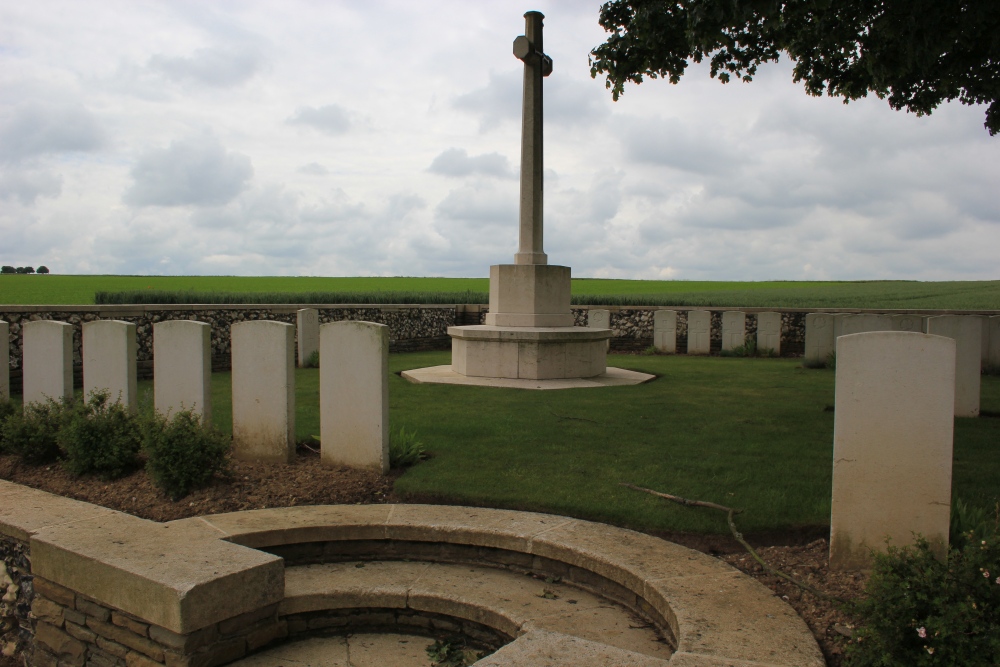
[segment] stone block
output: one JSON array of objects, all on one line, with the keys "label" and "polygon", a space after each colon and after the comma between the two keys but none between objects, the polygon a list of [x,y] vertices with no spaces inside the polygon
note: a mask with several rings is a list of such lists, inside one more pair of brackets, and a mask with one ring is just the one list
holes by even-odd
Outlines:
[{"label": "stone block", "polygon": [[691,354],[706,355],[710,353],[711,347],[710,333],[711,329],[711,312],[702,310],[693,310],[688,312],[687,333],[687,353]]},{"label": "stone block", "polygon": [[388,365],[389,330],[386,325],[357,321],[342,321],[323,325],[320,329],[320,353],[322,361],[320,373],[321,459],[325,464],[372,468],[385,472],[389,469]]},{"label": "stone block", "polygon": [[1000,368],[1000,316],[993,316],[988,318],[988,328],[989,332],[988,343],[988,352],[987,365],[996,368]]},{"label": "stone block", "polygon": [[298,366],[303,368],[311,355],[319,350],[319,315],[318,310],[312,308],[298,309],[296,316]]},{"label": "stone block", "polygon": [[468,377],[539,379],[589,378],[604,374],[606,370],[607,341],[611,330],[584,327],[532,328],[523,327],[515,328],[484,325],[448,327],[448,332],[452,339],[452,371]]},{"label": "stone block", "polygon": [[35,628],[35,641],[47,648],[62,661],[74,664],[82,664],[81,659],[86,655],[86,643],[74,638],[62,630],[46,622],[38,622]]},{"label": "stone block", "polygon": [[511,265],[495,265],[490,267],[490,302],[486,320],[487,325],[510,327],[573,327],[573,316],[570,309],[571,273],[570,267],[551,265],[515,264]]},{"label": "stone block", "polygon": [[926,318],[918,315],[891,315],[891,326],[893,331],[902,331],[918,333],[926,333]]},{"label": "stone block", "polygon": [[835,352],[834,316],[826,313],[810,313],[806,315],[805,345],[804,358],[808,361],[817,362],[821,361],[825,362],[831,354]]},{"label": "stone block", "polygon": [[111,402],[119,402],[134,413],[138,407],[136,380],[137,345],[136,324],[117,320],[99,320],[83,323],[82,328],[83,360],[83,381],[84,395],[88,400],[93,392],[104,391],[108,393]]},{"label": "stone block", "polygon": [[45,621],[57,627],[61,627],[63,622],[63,607],[51,601],[37,595],[32,602],[31,607],[31,612],[37,619]]},{"label": "stone block", "polygon": [[730,351],[740,347],[745,344],[746,335],[745,331],[746,319],[745,313],[741,311],[726,311],[722,313],[722,351]]},{"label": "stone block", "polygon": [[942,336],[953,339],[956,345],[954,411],[954,417],[978,417],[980,408],[981,361],[981,347],[982,325],[979,316],[963,316],[947,315],[928,318],[927,325],[928,334]]},{"label": "stone block", "polygon": [[870,550],[884,550],[888,539],[893,546],[911,545],[916,533],[926,538],[942,558],[947,549],[950,515],[956,341],[939,336],[905,332],[872,332],[839,337],[837,346],[830,560],[832,569],[861,569],[870,566]]},{"label": "stone block", "polygon": [[294,457],[295,439],[294,325],[280,322],[262,320],[236,323],[231,327],[232,373],[233,457],[242,460],[289,462]]},{"label": "stone block", "polygon": [[4,401],[9,400],[10,396],[9,379],[9,365],[10,361],[9,352],[9,325],[6,321],[0,320],[0,401]]},{"label": "stone block", "polygon": [[50,398],[57,401],[72,397],[73,393],[73,326],[67,323],[48,320],[29,321],[22,325],[23,342],[22,346],[23,400],[26,405],[33,402],[43,402]]},{"label": "stone block", "polygon": [[653,334],[654,346],[658,352],[665,353],[676,353],[676,348],[677,312],[673,310],[655,310],[654,315]]},{"label": "stone block", "polygon": [[780,312],[762,312],[757,314],[757,347],[758,351],[771,350],[780,357],[781,351],[782,317]]},{"label": "stone block", "polygon": [[204,422],[211,423],[211,324],[187,320],[160,321],[153,325],[154,367],[154,401],[157,412],[164,415],[170,415],[183,410],[188,410],[201,416]]}]

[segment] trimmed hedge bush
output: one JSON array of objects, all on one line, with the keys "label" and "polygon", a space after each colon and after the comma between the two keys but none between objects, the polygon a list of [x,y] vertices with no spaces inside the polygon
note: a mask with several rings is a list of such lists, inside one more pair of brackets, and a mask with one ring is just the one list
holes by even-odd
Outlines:
[{"label": "trimmed hedge bush", "polygon": [[6,413],[0,426],[0,451],[19,455],[26,463],[38,465],[52,462],[60,458],[61,452],[57,438],[59,431],[73,414],[74,406],[71,401],[59,402],[49,399],[45,402],[29,403],[22,412],[16,409],[11,402],[7,402],[2,410]]},{"label": "trimmed hedge bush", "polygon": [[169,420],[155,413],[145,418],[143,447],[147,457],[146,470],[156,485],[175,501],[183,497],[194,489],[206,485],[216,473],[225,469],[230,442],[229,436],[202,422],[200,417],[189,411],[180,411]]},{"label": "trimmed hedge bush", "polygon": [[91,393],[88,401],[77,404],[70,417],[58,432],[57,441],[66,456],[62,464],[72,475],[94,474],[103,479],[112,479],[124,476],[139,466],[138,455],[142,442],[142,431],[137,417],[118,401],[112,402],[107,391],[96,391]]}]

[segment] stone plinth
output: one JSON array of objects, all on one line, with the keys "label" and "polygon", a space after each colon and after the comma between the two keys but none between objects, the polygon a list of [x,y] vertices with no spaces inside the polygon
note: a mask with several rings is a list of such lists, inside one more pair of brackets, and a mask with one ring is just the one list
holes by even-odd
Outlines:
[{"label": "stone plinth", "polygon": [[83,386],[85,399],[89,400],[93,392],[107,391],[111,402],[119,402],[135,413],[138,407],[136,379],[137,344],[135,323],[116,320],[99,320],[83,323],[82,328],[83,366]]},{"label": "stone plinth", "polygon": [[312,354],[319,350],[319,317],[318,310],[311,308],[298,310],[296,315],[298,366],[304,367]]},{"label": "stone plinth", "polygon": [[0,401],[4,401],[9,400],[10,395],[9,384],[9,365],[10,361],[9,354],[9,325],[7,322],[0,320]]},{"label": "stone plinth", "polygon": [[757,351],[772,350],[775,354],[780,356],[781,350],[781,338],[782,320],[781,313],[775,312],[762,312],[757,314]]},{"label": "stone plinth", "polygon": [[676,353],[676,348],[677,312],[673,310],[655,310],[654,317],[653,333],[654,345],[658,352],[665,353]]},{"label": "stone plinth", "polygon": [[461,375],[479,377],[542,379],[584,378],[603,374],[606,370],[606,347],[611,334],[610,330],[579,327],[504,327],[485,325],[449,327],[448,332],[452,339],[452,369]]},{"label": "stone plinth", "polygon": [[743,346],[746,338],[745,330],[746,316],[742,311],[726,311],[722,313],[722,345],[721,349],[724,351],[730,351]]},{"label": "stone plinth", "polygon": [[321,461],[328,465],[374,468],[386,473],[389,468],[388,351],[389,339],[387,326],[363,321],[345,321],[326,324],[319,328],[321,363],[320,375]]},{"label": "stone plinth", "polygon": [[262,320],[237,323],[231,327],[232,366],[233,455],[236,459],[279,462],[290,462],[294,456],[295,429],[294,325]]},{"label": "stone plinth", "polygon": [[895,547],[912,544],[916,533],[927,539],[940,557],[945,554],[949,534],[955,379],[955,342],[945,337],[905,332],[874,332],[839,337],[837,344],[830,562],[834,569],[858,569],[870,566],[870,549],[884,550],[888,538]]},{"label": "stone plinth", "polygon": [[979,316],[962,316],[949,315],[927,318],[927,333],[954,339],[956,346],[956,358],[954,404],[954,417],[978,417],[980,409],[981,369],[981,347],[982,325]]},{"label": "stone plinth", "polygon": [[485,320],[487,325],[507,327],[573,327],[573,317],[570,309],[571,269],[565,266],[545,265],[495,265],[490,267],[490,307]]},{"label": "stone plinth", "polygon": [[706,355],[710,353],[711,345],[710,333],[711,323],[711,316],[710,311],[698,310],[693,310],[688,312],[687,334],[687,353],[690,355]]},{"label": "stone plinth", "polygon": [[22,347],[23,389],[23,401],[25,405],[34,402],[44,402],[50,398],[57,401],[73,397],[73,376],[72,372],[73,352],[73,326],[69,323],[46,320],[28,321],[22,325],[23,343]]},{"label": "stone plinth", "polygon": [[200,416],[205,423],[211,423],[211,324],[187,320],[160,321],[153,326],[154,336],[154,405],[158,413],[169,416],[183,410],[188,410]]}]

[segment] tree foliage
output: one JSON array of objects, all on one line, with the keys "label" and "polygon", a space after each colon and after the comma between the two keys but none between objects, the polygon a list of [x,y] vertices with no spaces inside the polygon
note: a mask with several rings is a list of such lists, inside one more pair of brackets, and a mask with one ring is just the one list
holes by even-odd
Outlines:
[{"label": "tree foliage", "polygon": [[617,101],[627,82],[641,83],[646,76],[678,83],[690,61],[699,63],[708,58],[712,76],[725,83],[734,78],[750,82],[761,63],[777,61],[782,51],[794,60],[793,80],[803,82],[808,94],[843,97],[845,103],[873,93],[896,109],[905,109],[920,115],[929,114],[944,101],[956,99],[965,104],[987,104],[985,126],[992,136],[1000,131],[1000,0],[612,0],[601,7],[600,23],[611,35],[591,53],[591,76],[606,75],[606,84]]}]

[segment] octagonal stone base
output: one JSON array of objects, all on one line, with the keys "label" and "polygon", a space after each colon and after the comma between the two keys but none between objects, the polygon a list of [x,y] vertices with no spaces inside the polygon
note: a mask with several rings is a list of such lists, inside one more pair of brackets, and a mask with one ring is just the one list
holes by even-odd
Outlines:
[{"label": "octagonal stone base", "polygon": [[576,327],[503,327],[487,325],[448,327],[448,333],[452,339],[452,370],[461,375],[472,377],[539,379],[587,378],[605,373],[607,342],[611,336],[611,330]]}]

